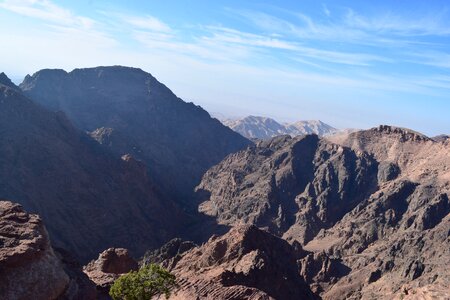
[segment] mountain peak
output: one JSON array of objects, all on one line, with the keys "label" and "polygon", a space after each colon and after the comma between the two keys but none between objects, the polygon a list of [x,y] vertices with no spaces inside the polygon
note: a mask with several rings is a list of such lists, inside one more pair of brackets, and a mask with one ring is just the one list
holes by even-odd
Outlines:
[{"label": "mountain peak", "polygon": [[18,88],[10,79],[4,72],[1,72],[0,75],[0,84],[1,84],[14,89],[18,89]]},{"label": "mountain peak", "polygon": [[370,131],[377,132],[389,135],[394,135],[399,136],[402,140],[403,141],[409,140],[414,141],[427,141],[431,140],[430,138],[423,134],[407,128],[398,127],[389,125],[381,125],[379,126],[370,130]]},{"label": "mountain peak", "polygon": [[338,130],[319,120],[298,121],[293,123],[282,124],[273,119],[268,117],[256,116],[251,115],[249,116],[235,120],[224,120],[223,123],[227,126],[244,136],[251,139],[259,139],[266,140],[279,135],[289,135],[293,137],[295,136],[309,134],[316,134],[320,136],[325,136],[336,132]]}]

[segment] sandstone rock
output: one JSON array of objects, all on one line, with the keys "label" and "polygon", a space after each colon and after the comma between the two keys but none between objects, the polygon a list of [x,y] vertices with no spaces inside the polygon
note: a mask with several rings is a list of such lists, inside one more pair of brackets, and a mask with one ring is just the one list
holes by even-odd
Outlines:
[{"label": "sandstone rock", "polygon": [[205,244],[185,252],[177,263],[171,267],[170,271],[175,274],[180,287],[173,295],[171,299],[300,299],[312,299],[316,298],[299,274],[296,260],[302,258],[305,253],[301,248],[291,246],[287,242],[253,226],[247,225],[233,228],[226,234],[222,236],[214,236]]},{"label": "sandstone rock", "polygon": [[393,299],[401,296],[401,289],[419,293],[425,297],[440,295],[449,298],[450,272],[446,266],[450,260],[450,248],[448,236],[450,229],[450,143],[438,142],[411,130],[389,126],[381,126],[373,129],[322,139],[313,136],[294,139],[281,137],[259,143],[255,146],[230,156],[207,172],[198,188],[203,200],[200,210],[226,225],[244,223],[257,224],[290,241],[299,241],[310,254],[299,260],[300,271],[313,290],[326,299]]},{"label": "sandstone rock", "polygon": [[170,268],[177,263],[182,256],[182,254],[191,249],[197,246],[197,245],[190,241],[184,241],[179,238],[175,238],[170,241],[164,245],[159,249],[152,251],[147,252],[142,259],[142,263],[145,265],[152,263],[159,264],[166,268]]},{"label": "sandstone rock", "polygon": [[109,248],[101,253],[97,259],[90,262],[83,270],[94,283],[101,289],[109,289],[110,285],[121,275],[133,270],[138,270],[138,263],[130,255],[127,249],[119,248]]},{"label": "sandstone rock", "polygon": [[44,300],[55,299],[63,293],[68,285],[69,281],[69,277],[64,271],[61,263],[51,247],[47,232],[40,218],[36,215],[26,213],[20,205],[7,201],[0,201],[0,299],[40,299]]},{"label": "sandstone rock", "polygon": [[377,186],[377,163],[365,153],[357,153],[348,148],[341,147],[322,141],[315,135],[294,138],[283,136],[259,143],[256,146],[229,156],[221,163],[208,171],[197,188],[199,192],[209,191],[200,207],[200,211],[215,217],[221,224],[232,225],[244,222],[267,228],[272,232],[289,240],[297,240],[301,243],[305,243],[313,238],[320,230],[331,226],[367,196]]},{"label": "sandstone rock", "polygon": [[400,170],[397,165],[391,162],[381,162],[378,168],[378,181],[382,183],[385,182],[390,181],[398,177]]}]

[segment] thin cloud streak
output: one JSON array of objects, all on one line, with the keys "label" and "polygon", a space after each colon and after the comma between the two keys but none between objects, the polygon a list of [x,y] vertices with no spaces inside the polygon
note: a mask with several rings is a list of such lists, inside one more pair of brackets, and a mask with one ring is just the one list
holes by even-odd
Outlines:
[{"label": "thin cloud streak", "polygon": [[0,3],[0,8],[5,9],[24,16],[40,19],[46,22],[69,26],[75,26],[86,29],[91,29],[96,22],[90,18],[75,15],[68,10],[54,4],[50,1],[46,0],[5,0]]},{"label": "thin cloud streak", "polygon": [[[450,56],[439,46],[411,35],[416,32],[421,37],[432,32],[443,34],[439,22],[429,24],[424,21],[415,27],[402,23],[404,19],[395,19],[390,23],[382,21],[372,29],[368,28],[373,19],[354,13],[350,16],[333,8],[332,15],[318,9],[324,19],[310,17],[300,12],[291,12],[273,15],[258,11],[230,12],[254,26],[244,29],[227,24],[185,24],[176,26],[161,19],[146,13],[124,14],[107,11],[95,11],[100,18],[91,19],[46,0],[32,1],[0,1],[0,8],[39,20],[33,28],[0,28],[0,33],[8,42],[0,50],[0,56],[6,61],[1,65],[12,70],[19,52],[24,66],[20,66],[22,72],[34,71],[44,67],[58,67],[69,68],[114,64],[138,66],[151,72],[178,91],[180,96],[208,103],[228,102],[235,107],[261,103],[274,109],[279,103],[279,112],[293,103],[318,99],[325,102],[351,98],[373,99],[401,95],[405,97],[441,97],[450,91],[450,78],[439,74],[450,68]],[[414,64],[421,64],[428,72],[403,72],[400,64],[406,64],[414,70]],[[48,18],[46,12],[51,10],[54,15]]]}]

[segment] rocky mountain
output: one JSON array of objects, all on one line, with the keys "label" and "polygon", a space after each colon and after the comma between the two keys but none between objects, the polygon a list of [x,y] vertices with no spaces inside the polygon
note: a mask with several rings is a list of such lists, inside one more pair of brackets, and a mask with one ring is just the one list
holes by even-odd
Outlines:
[{"label": "rocky mountain", "polygon": [[450,230],[450,143],[438,142],[411,130],[389,126],[381,126],[373,129],[322,139],[315,135],[296,137],[283,136],[258,143],[253,147],[229,156],[206,173],[197,189],[200,197],[204,200],[200,207],[201,212],[216,218],[219,223],[231,226],[244,223],[257,225],[293,243],[298,242],[311,254],[300,260],[301,272],[315,292],[325,299],[407,299],[415,296],[446,298],[450,284],[450,272],[445,266],[450,257],[450,241],[448,237]]},{"label": "rocky mountain", "polygon": [[300,135],[311,134],[316,134],[320,136],[326,136],[337,132],[338,130],[319,120],[304,121],[300,121],[290,124],[281,124],[271,118],[256,116],[248,116],[241,119],[228,119],[222,121],[224,124],[240,134],[250,139],[260,139],[264,140],[281,135],[289,135],[293,137]]},{"label": "rocky mountain", "polygon": [[432,138],[434,140],[438,142],[444,142],[450,140],[450,136],[445,134],[441,134],[443,135],[439,135]]},{"label": "rocky mountain", "polygon": [[4,72],[1,72],[0,75],[0,84],[10,88],[12,89],[19,90],[19,87],[16,86]]},{"label": "rocky mountain", "polygon": [[164,260],[163,264],[176,276],[179,287],[173,294],[170,299],[211,299],[220,300],[243,299],[253,300],[262,299],[317,299],[299,273],[296,261],[307,253],[298,245],[291,245],[285,241],[253,226],[237,226],[224,235],[211,237],[208,242],[201,246],[192,248],[173,258]]},{"label": "rocky mountain", "polygon": [[118,66],[83,69],[76,69],[68,73],[62,70],[42,70],[31,76],[26,77],[20,87],[27,96],[52,111],[63,111],[79,129],[90,132],[97,141],[111,149],[119,157],[128,153],[148,166],[148,172],[153,181],[174,198],[188,201],[193,189],[207,169],[220,161],[227,155],[248,146],[251,142],[224,126],[200,107],[183,101],[150,74],[138,69]]},{"label": "rocky mountain", "polygon": [[[152,180],[147,176],[146,166],[129,155],[117,158],[106,151],[93,139],[73,126],[63,113],[53,113],[34,103],[14,88],[0,84],[0,198],[11,199],[23,205],[28,211],[39,214],[45,221],[51,238],[56,248],[64,248],[84,260],[90,259],[106,248],[113,246],[129,248],[135,255],[142,254],[150,248],[158,247],[172,237],[174,233],[179,231],[183,218],[177,206],[156,188]],[[176,223],[172,222],[173,218],[180,221]]]}]

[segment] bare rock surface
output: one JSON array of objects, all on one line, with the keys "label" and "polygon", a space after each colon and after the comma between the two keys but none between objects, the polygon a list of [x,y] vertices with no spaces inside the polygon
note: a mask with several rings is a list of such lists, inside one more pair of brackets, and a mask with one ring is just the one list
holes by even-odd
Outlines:
[{"label": "bare rock surface", "polygon": [[128,250],[123,248],[110,248],[100,253],[97,259],[92,261],[83,268],[84,273],[88,276],[91,281],[95,283],[97,291],[97,299],[110,299],[109,294],[109,290],[115,280],[122,275],[134,270],[138,269],[138,262],[132,258]]},{"label": "bare rock surface", "polygon": [[355,152],[348,148],[331,144],[321,140],[315,134],[293,138],[283,136],[259,143],[256,146],[229,156],[225,160],[208,171],[197,189],[206,200],[200,206],[200,211],[215,217],[220,224],[231,225],[243,222],[267,228],[272,232],[289,240],[297,240],[302,243],[309,241],[323,228],[330,227],[360,202],[377,186],[377,162],[364,152]]},{"label": "bare rock surface", "polygon": [[309,253],[299,260],[301,273],[312,289],[326,299],[399,299],[416,297],[445,299],[450,297],[450,272],[447,266],[450,259],[450,201],[450,145],[446,142],[438,142],[412,130],[384,125],[377,128],[321,139],[311,136],[297,138],[281,137],[259,143],[254,147],[231,155],[207,172],[197,190],[203,201],[199,209],[226,225],[245,223],[260,226],[291,242],[299,241]]},{"label": "bare rock surface", "polygon": [[182,256],[182,254],[197,246],[196,244],[190,241],[184,241],[180,238],[176,238],[171,240],[160,248],[152,251],[148,251],[144,256],[141,261],[144,265],[152,263],[159,264],[166,268],[169,268],[177,263]]},{"label": "bare rock surface", "polygon": [[172,295],[171,299],[278,299],[317,299],[298,272],[297,259],[305,256],[306,252],[302,250],[299,244],[291,245],[285,241],[255,227],[250,225],[233,227],[228,233],[222,236],[213,236],[207,243],[185,252],[175,265],[170,266],[170,271],[176,275],[179,289]]},{"label": "bare rock surface", "polygon": [[26,213],[20,205],[7,201],[0,201],[0,298],[13,300],[16,299],[35,299],[40,300],[55,299],[64,292],[69,282],[69,276],[64,272],[62,264],[51,247],[48,235],[41,219],[36,215]]}]

